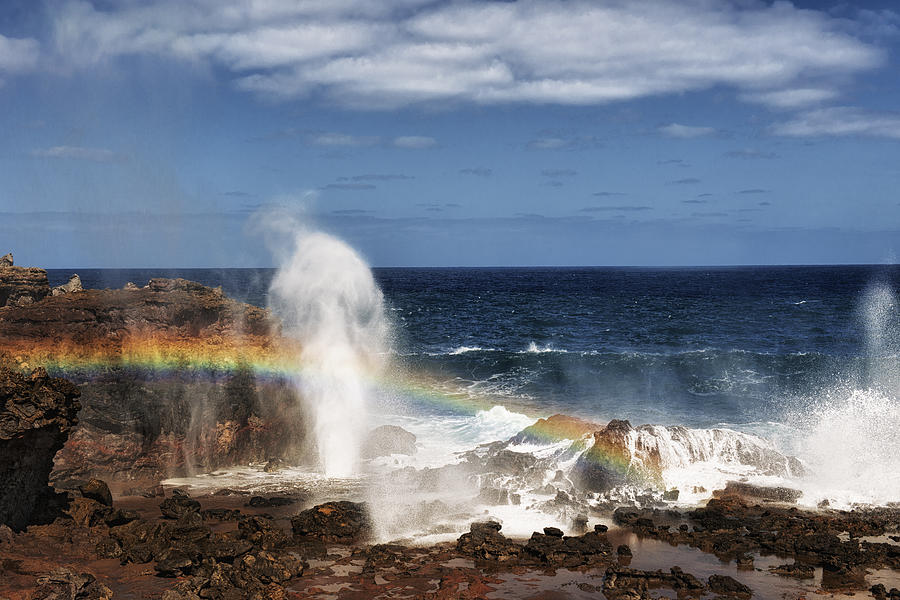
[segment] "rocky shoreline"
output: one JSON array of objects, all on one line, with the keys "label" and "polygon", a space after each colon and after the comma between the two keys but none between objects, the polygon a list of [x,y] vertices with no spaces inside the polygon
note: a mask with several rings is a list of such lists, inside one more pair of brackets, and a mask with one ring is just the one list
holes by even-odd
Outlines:
[{"label": "rocky shoreline", "polygon": [[[227,298],[220,291],[184,280],[156,279],[119,290],[83,290],[76,279],[51,291],[40,269],[22,269],[3,256],[0,267],[0,600],[146,598],[173,600],[260,598],[609,598],[797,598],[818,595],[900,599],[900,507],[800,510],[797,490],[731,482],[701,506],[678,508],[678,489],[667,489],[662,474],[674,443],[687,460],[702,460],[709,449],[724,446],[733,458],[773,477],[801,473],[803,465],[756,438],[735,432],[632,424],[618,419],[603,425],[561,415],[542,419],[513,436],[460,453],[456,462],[435,468],[401,468],[377,475],[395,520],[425,524],[446,541],[421,543],[377,529],[380,508],[356,488],[337,495],[293,489],[259,495],[214,484],[203,492],[159,483],[167,477],[240,464],[266,464],[264,475],[288,465],[316,466],[301,402],[278,360],[291,351],[268,312]],[[394,425],[374,429],[362,447],[366,459],[416,452],[416,436]],[[507,534],[490,509],[523,505],[553,523],[523,539]],[[436,495],[449,490],[464,498],[463,504],[414,497],[413,492]],[[549,444],[556,449],[537,455],[519,449]],[[74,382],[52,377],[40,366],[71,377]]]},{"label": "rocky shoreline", "polygon": [[[799,597],[813,594],[840,597],[865,592],[875,598],[900,598],[900,578],[899,509],[889,508],[850,511],[803,511],[782,503],[754,503],[737,494],[723,493],[703,507],[688,511],[618,508],[610,518],[592,514],[593,528],[569,535],[551,526],[523,541],[506,538],[498,521],[475,522],[457,541],[421,546],[373,542],[366,504],[346,501],[310,505],[310,499],[297,496],[255,496],[224,490],[214,495],[194,498],[181,489],[170,490],[168,497],[120,496],[113,501],[105,484],[95,479],[70,496],[70,505],[50,524],[32,526],[17,535],[5,527],[0,532],[0,597],[11,599],[144,597],[171,600],[205,598],[473,598],[500,597],[545,598],[605,597],[609,599]],[[717,568],[697,558],[696,551],[716,557]],[[646,541],[663,542],[671,551],[662,551]]]}]

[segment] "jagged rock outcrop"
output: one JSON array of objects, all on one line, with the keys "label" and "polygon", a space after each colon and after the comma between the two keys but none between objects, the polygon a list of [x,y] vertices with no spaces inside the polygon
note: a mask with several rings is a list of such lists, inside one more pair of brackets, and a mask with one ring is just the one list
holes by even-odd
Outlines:
[{"label": "jagged rock outcrop", "polygon": [[12,253],[8,253],[0,258],[0,267],[10,267],[14,266],[13,256]]},{"label": "jagged rock outcrop", "polygon": [[12,266],[12,254],[6,254],[0,262],[0,307],[19,307],[31,305],[45,298],[50,292],[49,283],[46,271],[38,268],[28,268]]},{"label": "jagged rock outcrop", "polygon": [[78,400],[81,392],[67,380],[49,377],[43,368],[35,369],[29,377],[0,367],[0,523],[19,531],[39,516],[38,511],[51,503],[55,493],[47,486],[55,455],[63,446],[72,428],[77,422],[77,414],[81,406]]},{"label": "jagged rock outcrop", "polygon": [[83,291],[83,288],[81,280],[78,274],[73,274],[66,283],[52,288],[51,293],[52,296],[57,296],[65,294]]},{"label": "jagged rock outcrop", "polygon": [[594,444],[578,460],[573,471],[573,476],[577,484],[584,489],[594,491],[607,491],[622,484],[652,487],[660,487],[662,483],[662,470],[658,452],[649,452],[638,460],[632,450],[634,445],[631,441],[635,430],[627,420],[613,420],[603,429],[594,433]]},{"label": "jagged rock outcrop", "polygon": [[[84,409],[77,427],[57,458],[53,481],[82,480],[94,476],[109,480],[160,478],[189,471],[284,458],[294,462],[310,453],[304,412],[290,379],[276,375],[284,350],[276,322],[266,310],[228,298],[221,290],[182,279],[152,279],[145,288],[90,290],[47,297],[26,306],[11,306],[0,310],[0,335],[4,350],[23,366],[46,363],[80,385]],[[253,364],[263,365],[268,376],[258,381]]]},{"label": "jagged rock outcrop", "polygon": [[371,522],[367,507],[363,504],[346,501],[324,503],[303,511],[291,518],[291,525],[295,537],[302,538],[310,538],[332,542],[349,543],[366,539],[371,533]]}]

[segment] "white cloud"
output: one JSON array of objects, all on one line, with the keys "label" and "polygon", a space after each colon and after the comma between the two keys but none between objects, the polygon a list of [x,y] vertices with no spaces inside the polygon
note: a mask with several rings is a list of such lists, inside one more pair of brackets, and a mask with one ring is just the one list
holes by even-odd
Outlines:
[{"label": "white cloud", "polygon": [[437,145],[437,140],[431,137],[423,136],[401,136],[395,138],[393,141],[393,145],[400,148],[413,149],[425,149],[433,147]]},{"label": "white cloud", "polygon": [[821,103],[834,98],[838,95],[834,89],[814,88],[793,88],[766,92],[743,94],[741,98],[748,101],[762,103],[776,108],[795,109]]},{"label": "white cloud", "polygon": [[815,10],[798,10],[789,3],[735,3],[712,0],[621,0],[602,4],[585,0],[526,0],[491,4],[467,0],[439,4],[426,0],[306,0],[161,0],[151,3],[127,2],[99,10],[85,2],[70,0],[53,12],[53,37],[58,59],[74,66],[92,66],[124,55],[147,54],[214,65],[230,71],[238,87],[269,98],[286,99],[315,95],[345,105],[366,108],[387,108],[423,102],[598,104],[612,101],[728,86],[756,101],[779,106],[799,101],[802,82],[817,81],[819,90],[831,89],[855,73],[882,65],[886,54],[848,33],[845,21]]},{"label": "white cloud", "polygon": [[123,159],[123,156],[107,149],[72,146],[56,146],[44,149],[36,149],[31,152],[31,156],[42,158],[72,159],[77,160],[84,160],[98,162],[110,162]]},{"label": "white cloud", "polygon": [[659,128],[659,132],[667,136],[677,138],[693,138],[714,135],[716,132],[715,128],[703,126],[691,126],[675,123],[670,124]]},{"label": "white cloud", "polygon": [[0,34],[0,71],[12,73],[16,73],[28,71],[32,69],[37,65],[40,52],[40,46],[36,40],[29,38],[25,38],[19,39],[6,37]]},{"label": "white cloud", "polygon": [[791,120],[773,127],[773,132],[780,135],[800,137],[817,136],[861,136],[900,139],[900,114],[892,113],[876,113],[853,107],[832,107],[801,113]]}]

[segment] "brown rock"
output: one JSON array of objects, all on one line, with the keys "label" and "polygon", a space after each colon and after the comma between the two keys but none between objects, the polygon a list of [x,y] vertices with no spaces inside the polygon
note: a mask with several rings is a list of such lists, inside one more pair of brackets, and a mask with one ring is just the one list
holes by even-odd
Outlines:
[{"label": "brown rock", "polygon": [[81,407],[78,399],[80,391],[67,380],[48,377],[43,368],[35,369],[28,379],[21,374],[0,368],[0,524],[6,524],[14,530],[20,530],[40,516],[37,510],[50,503],[55,494],[47,485],[55,454],[64,444],[77,420],[76,415]]},{"label": "brown rock", "polygon": [[29,268],[0,265],[0,307],[22,307],[30,305],[43,299],[50,293],[48,278],[45,270],[37,268]]}]

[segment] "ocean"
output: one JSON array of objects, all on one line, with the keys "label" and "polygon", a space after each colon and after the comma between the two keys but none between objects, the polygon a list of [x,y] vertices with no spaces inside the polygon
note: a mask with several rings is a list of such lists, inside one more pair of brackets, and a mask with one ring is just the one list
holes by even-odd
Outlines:
[{"label": "ocean", "polygon": [[[877,266],[804,266],[651,268],[375,268],[373,274],[382,291],[391,327],[389,369],[417,382],[375,395],[376,419],[397,422],[440,447],[458,450],[514,433],[538,417],[561,413],[601,422],[627,418],[631,423],[727,429],[759,436],[783,452],[798,456],[816,477],[788,483],[807,490],[810,503],[825,498],[840,502],[900,500],[900,440],[900,315],[896,292],[900,287],[900,266]],[[85,288],[122,287],[128,280],[143,286],[150,277],[182,277],[221,288],[232,297],[264,307],[275,269],[79,269]],[[51,286],[65,282],[73,270],[49,270]]]}]

